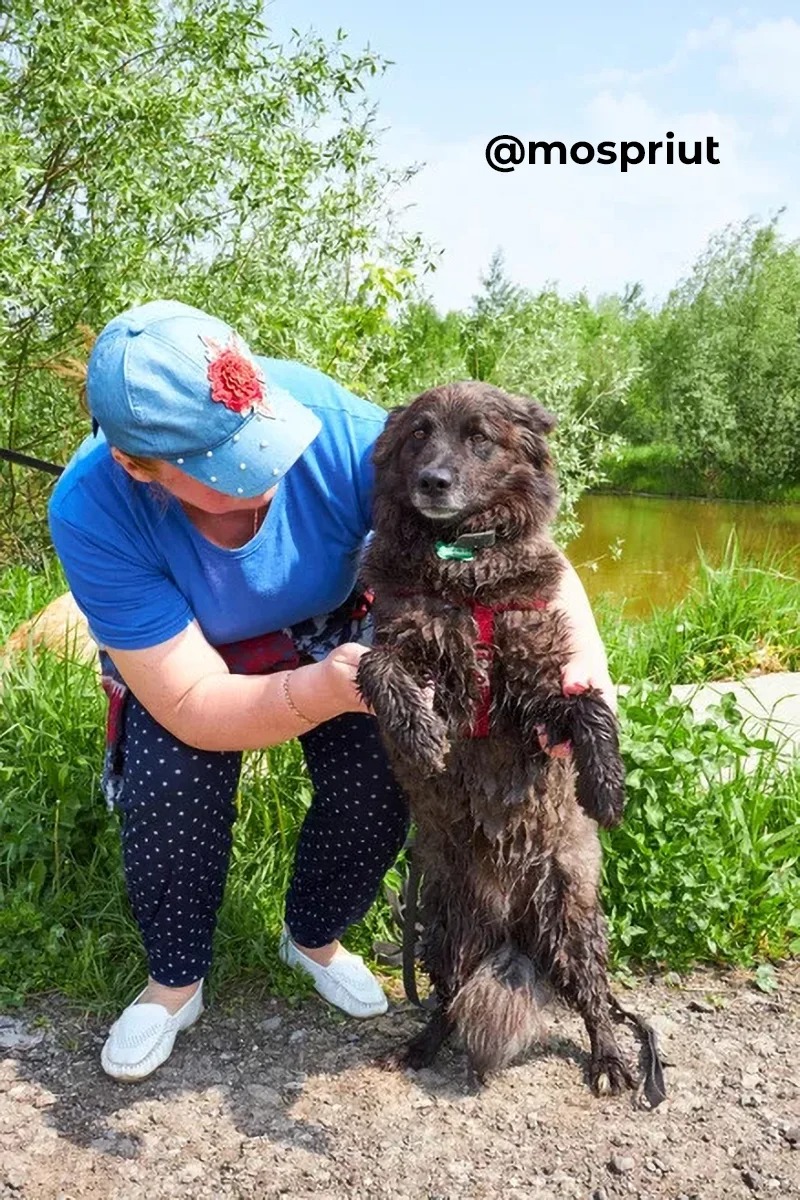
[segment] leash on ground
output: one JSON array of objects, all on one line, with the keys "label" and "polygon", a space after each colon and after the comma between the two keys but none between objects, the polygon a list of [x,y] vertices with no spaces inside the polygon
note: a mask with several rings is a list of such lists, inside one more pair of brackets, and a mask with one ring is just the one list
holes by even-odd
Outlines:
[{"label": "leash on ground", "polygon": [[0,459],[18,465],[30,467],[59,477],[65,471],[62,466],[8,449],[0,447]]},{"label": "leash on ground", "polygon": [[407,874],[399,892],[387,886],[383,889],[395,923],[401,934],[400,944],[387,942],[374,942],[373,949],[377,960],[384,966],[401,967],[404,990],[408,1000],[417,1007],[430,1011],[438,1006],[438,1000],[433,991],[423,999],[419,995],[416,979],[416,962],[419,955],[419,939],[422,933],[422,927],[418,921],[418,901],[421,878],[421,872],[413,852],[413,839],[409,839],[406,845]]},{"label": "leash on ground", "polygon": [[[663,1072],[663,1065],[658,1049],[656,1032],[653,1026],[636,1013],[623,1007],[609,990],[608,999],[617,1022],[626,1022],[636,1028],[642,1037],[644,1053],[644,1076],[637,1089],[635,1100],[638,1107],[653,1110],[666,1098],[666,1090]],[[642,1103],[643,1098],[647,1104]]]}]

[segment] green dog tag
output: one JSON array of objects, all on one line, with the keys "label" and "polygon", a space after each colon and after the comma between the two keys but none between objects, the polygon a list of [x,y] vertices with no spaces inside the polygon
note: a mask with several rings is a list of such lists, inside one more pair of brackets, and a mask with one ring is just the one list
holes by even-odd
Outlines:
[{"label": "green dog tag", "polygon": [[448,560],[470,560],[475,557],[474,552],[471,548],[440,542],[436,542],[436,554],[441,559]]}]

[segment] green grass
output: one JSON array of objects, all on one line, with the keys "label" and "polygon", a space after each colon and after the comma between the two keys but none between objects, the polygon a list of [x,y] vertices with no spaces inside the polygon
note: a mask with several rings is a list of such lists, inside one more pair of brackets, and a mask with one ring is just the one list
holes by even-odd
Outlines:
[{"label": "green grass", "polygon": [[67,590],[66,580],[57,560],[51,557],[42,563],[41,570],[35,571],[26,566],[8,566],[0,571],[0,645],[2,645],[13,630],[23,621],[30,617],[46,604]]},{"label": "green grass", "polygon": [[706,473],[686,465],[678,448],[668,444],[627,445],[601,464],[607,480],[596,490],[671,496],[781,502],[800,502],[800,483],[772,489],[754,485],[751,480],[729,473]]},{"label": "green grass", "polygon": [[752,673],[800,670],[800,580],[797,575],[797,557],[766,555],[759,561],[741,562],[735,537],[731,537],[720,565],[714,566],[701,557],[697,579],[687,596],[674,607],[654,610],[650,617],[633,621],[606,602],[596,605],[598,620],[608,652],[612,676],[618,683],[646,679],[668,684],[743,678]]},{"label": "green grass", "polygon": [[[79,663],[61,661],[46,652],[16,663],[6,675],[0,701],[0,1002],[15,1002],[32,992],[54,989],[99,1009],[111,1008],[130,995],[145,972],[145,960],[124,892],[117,815],[108,812],[99,790],[104,701],[92,669]],[[287,995],[303,990],[296,975],[278,964],[276,948],[296,838],[311,794],[298,743],[246,757],[229,881],[218,930],[212,988],[235,978]],[[375,938],[391,937],[387,910],[380,905],[349,937],[349,945],[367,951]]]},{"label": "green grass", "polygon": [[[623,749],[628,770],[628,810],[623,827],[605,836],[605,901],[611,921],[613,960],[617,967],[647,963],[679,969],[696,960],[750,965],[800,952],[800,766],[786,770],[770,740],[752,741],[743,734],[739,717],[726,702],[714,718],[697,723],[686,706],[671,701],[666,684],[674,678],[706,677],[712,664],[722,669],[729,660],[723,648],[735,634],[737,646],[792,644],[787,666],[797,665],[796,581],[730,559],[722,569],[703,568],[699,588],[670,619],[665,613],[630,628],[617,617],[604,621],[612,658],[630,677],[645,673],[664,682],[636,685],[622,702]],[[107,812],[99,791],[104,701],[91,668],[42,653],[9,666],[0,693],[0,1003],[9,1004],[43,990],[55,990],[108,1012],[129,998],[144,976],[145,962],[123,889],[117,816]],[[298,745],[292,743],[246,759],[229,881],[216,941],[212,989],[248,987],[293,996],[304,986],[277,961],[276,948],[297,833],[311,793]],[[0,624],[4,633],[62,586],[58,572],[39,579],[13,569],[0,578],[4,603]],[[351,946],[367,953],[374,939],[392,936],[387,907],[381,900],[348,939]]]},{"label": "green grass", "polygon": [[800,953],[800,761],[788,769],[771,738],[754,739],[744,734],[740,715],[729,693],[707,719],[695,721],[688,706],[671,698],[667,688],[638,683],[621,701],[622,749],[626,764],[628,800],[625,819],[617,831],[605,835],[604,897],[613,935],[614,962],[652,963],[678,970],[699,961],[751,965],[758,961]]}]

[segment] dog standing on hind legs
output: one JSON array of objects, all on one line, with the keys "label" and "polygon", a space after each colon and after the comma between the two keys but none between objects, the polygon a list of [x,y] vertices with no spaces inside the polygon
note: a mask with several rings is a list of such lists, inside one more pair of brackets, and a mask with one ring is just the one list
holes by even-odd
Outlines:
[{"label": "dog standing on hind legs", "polygon": [[[621,1011],[609,991],[605,926],[598,895],[601,856],[597,825],[613,826],[621,819],[625,788],[614,715],[596,689],[568,698],[561,693],[561,670],[568,656],[570,629],[553,602],[565,563],[548,530],[557,506],[557,490],[546,438],[555,419],[538,405],[477,382],[435,388],[391,415],[375,447],[374,536],[365,554],[361,578],[374,592],[375,643],[359,664],[358,684],[377,717],[396,773],[409,798],[418,833],[414,852],[424,878],[422,958],[440,1003],[425,1029],[389,1062],[416,1068],[429,1064],[451,1031],[459,1031],[475,1075],[481,1081],[528,1049],[539,1033],[540,1000],[548,987],[581,1013],[591,1041],[590,1081],[596,1093],[616,1093],[635,1084],[613,1032]],[[538,733],[544,726],[550,742],[572,741],[571,760],[552,759],[541,750]]]}]

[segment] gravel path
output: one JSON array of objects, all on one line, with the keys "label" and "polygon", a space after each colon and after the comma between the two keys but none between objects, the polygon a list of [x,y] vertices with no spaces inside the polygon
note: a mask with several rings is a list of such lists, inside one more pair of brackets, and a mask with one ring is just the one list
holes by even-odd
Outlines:
[{"label": "gravel path", "polygon": [[350,1022],[314,998],[293,1006],[273,999],[220,998],[192,1031],[181,1036],[172,1058],[150,1081],[125,1087],[105,1078],[97,1060],[106,1025],[58,1001],[42,1002],[0,1024],[0,1039],[11,1040],[24,1027],[41,1041],[0,1061],[0,1198],[46,1200],[272,1197],[387,1198],[422,1200],[534,1200],[638,1198],[642,1200],[737,1200],[751,1195],[800,1198],[800,964],[779,970],[780,989],[767,996],[736,975],[704,973],[681,979],[642,981],[624,1000],[652,1017],[659,1028],[670,1097],[655,1113],[633,1111],[628,1098],[593,1099],[585,1084],[586,1039],[579,1019],[553,1009],[549,1042],[526,1062],[510,1069],[479,1094],[469,1092],[462,1055],[455,1048],[445,1052],[434,1071],[389,1075],[373,1066],[373,1057],[417,1026],[421,1017],[397,1000],[386,1017],[366,1023]]}]

